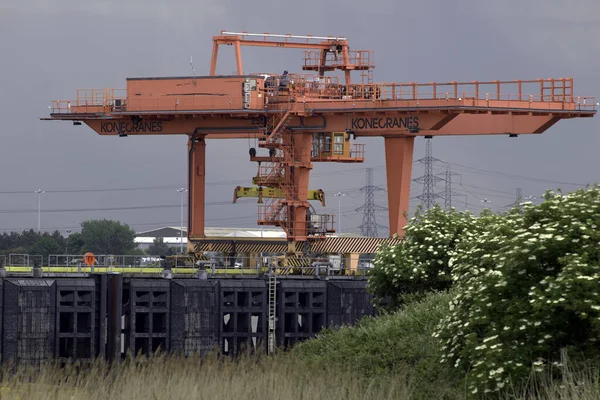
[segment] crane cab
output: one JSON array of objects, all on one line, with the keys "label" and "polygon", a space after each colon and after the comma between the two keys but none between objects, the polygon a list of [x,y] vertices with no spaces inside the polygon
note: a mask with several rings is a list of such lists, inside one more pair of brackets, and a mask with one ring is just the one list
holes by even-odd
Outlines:
[{"label": "crane cab", "polygon": [[351,144],[350,134],[346,132],[318,132],[313,134],[312,161],[324,161],[347,162],[364,162],[364,144]]}]

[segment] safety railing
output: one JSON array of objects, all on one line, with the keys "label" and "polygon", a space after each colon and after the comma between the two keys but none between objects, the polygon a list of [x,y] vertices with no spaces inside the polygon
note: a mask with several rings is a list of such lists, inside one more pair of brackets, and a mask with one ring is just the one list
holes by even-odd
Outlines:
[{"label": "safety railing", "polygon": [[[150,255],[146,256],[130,255],[107,255],[102,254],[98,255],[94,255],[93,265],[98,266],[128,268],[147,267],[160,266],[161,260],[159,256],[154,256]],[[85,266],[90,266],[84,255],[49,255],[47,266],[76,266],[80,265]]]},{"label": "safety railing", "polygon": [[[319,276],[326,275],[366,275],[371,268],[371,264],[364,260],[351,260],[343,256],[319,257],[292,257],[276,256],[232,257],[221,255],[212,257],[205,256],[194,264],[190,263],[187,256],[175,257],[169,257],[169,264],[174,274],[193,275],[205,270],[208,276],[223,277],[243,275],[259,277],[271,272],[281,275]],[[97,261],[92,265],[86,265],[83,261],[84,255],[51,255],[46,258],[39,255],[15,254],[6,256],[0,256],[0,261],[5,257],[6,261],[2,266],[8,273],[25,274],[31,273],[33,267],[41,267],[43,273],[62,274],[85,273],[115,273],[161,275],[164,271],[159,257],[149,256],[125,256],[95,255]],[[322,235],[333,231],[335,220],[334,215],[312,215],[309,230],[313,234]],[[112,256],[113,262],[109,262]],[[39,262],[33,260],[45,260]]]},{"label": "safety railing", "polygon": [[125,111],[126,107],[126,89],[102,88],[100,89],[77,89],[76,100],[56,100],[51,102],[50,110],[53,114],[70,113],[83,113],[102,112],[106,113],[111,112]]},{"label": "safety railing", "polygon": [[267,165],[263,165],[261,164],[258,168],[258,172],[256,178],[257,181],[263,182],[261,186],[269,186],[282,184],[284,180],[284,170],[282,164],[275,162],[267,163]]},{"label": "safety railing", "polygon": [[[143,112],[162,111],[184,111],[207,110],[247,110],[244,106],[244,98],[241,94],[237,96],[233,95],[223,96],[190,95],[154,96],[137,96],[129,98],[113,96],[113,88],[104,92],[79,92],[76,100],[56,100],[51,102],[50,108],[52,114],[67,114],[103,113],[105,114],[129,111]],[[263,110],[265,104],[258,102],[255,108]]]},{"label": "safety railing", "polygon": [[[348,50],[348,64],[357,70],[364,69],[371,69],[374,67],[373,62],[373,50]],[[307,69],[314,70],[320,68],[322,62],[320,50],[309,50],[304,52],[303,65],[303,69]],[[326,53],[325,66],[338,68],[345,65],[343,55],[341,51],[337,52],[330,52]]]},{"label": "safety railing", "polygon": [[10,265],[26,267],[39,266],[43,265],[44,261],[43,256],[39,255],[21,254],[9,254],[7,258],[5,258],[5,265]]},{"label": "safety railing", "polygon": [[291,82],[290,87],[294,96],[296,97],[307,96],[314,98],[322,98],[324,99],[337,98],[341,96],[343,84],[341,82],[339,77],[333,76],[325,76],[321,77],[316,74],[290,74],[291,78]]},{"label": "safety railing", "polygon": [[335,216],[331,214],[311,214],[309,220],[309,229],[312,234],[311,236],[325,237],[326,234],[335,232]]},{"label": "safety railing", "polygon": [[361,159],[365,158],[365,144],[352,144],[351,146],[350,153],[350,157],[352,158]]},{"label": "safety railing", "polygon": [[[267,198],[263,199],[263,203],[258,205],[258,220],[260,224],[271,225],[277,225],[278,222],[282,224],[286,221],[287,215],[287,208],[283,200],[286,199],[274,198]],[[284,226],[280,226],[285,230],[287,228]]]},{"label": "safety railing", "polygon": [[[426,83],[386,83],[364,84],[345,84],[326,83],[318,86],[304,84],[292,85],[292,94],[301,102],[316,99],[346,100],[350,102],[357,100],[386,101],[416,101],[420,100],[453,101],[462,101],[464,106],[484,106],[488,105],[522,108],[530,108],[596,110],[597,105],[595,97],[589,96],[573,96],[573,78],[559,78],[557,79],[542,79],[526,81],[453,82],[441,83],[434,82]],[[530,103],[536,103],[533,107]]]},{"label": "safety railing", "polygon": [[[289,102],[292,97],[297,102],[344,100],[350,103],[359,100],[398,102],[397,106],[410,105],[401,102],[422,100],[449,101],[459,101],[463,107],[483,107],[487,106],[523,108],[585,110],[596,110],[597,106],[595,96],[575,96],[573,92],[573,78],[503,81],[494,81],[407,83],[344,84],[339,77],[331,76],[320,77],[316,74],[290,74],[290,85],[282,89],[279,85],[265,89],[267,94],[249,108],[264,110],[265,103],[269,109],[280,109],[280,102]],[[244,110],[244,99],[243,95],[217,96],[192,95],[154,96],[135,96],[128,99],[121,95],[125,89],[91,89],[79,90],[75,100],[54,100],[50,107],[53,114],[70,113],[109,113],[123,111],[151,112],[156,111],[236,110]],[[279,83],[280,75],[272,75],[273,80]]]},{"label": "safety railing", "polygon": [[371,85],[378,89],[368,95],[378,95],[383,99],[406,99],[410,100],[429,99],[451,99],[470,98],[484,100],[509,100],[528,101],[532,99],[536,101],[561,102],[573,102],[573,78],[558,78],[556,79],[548,79],[504,81],[494,81],[450,82],[440,83],[436,82],[424,83],[388,83]]},{"label": "safety railing", "polygon": [[[68,255],[64,254],[44,256],[32,254],[11,254],[7,256],[0,256],[0,262],[7,266],[13,266],[24,267],[28,266],[59,267],[76,266],[80,264],[83,266],[104,266],[108,267],[112,266],[122,268],[130,268],[160,266],[161,258],[155,255],[112,255],[94,254],[92,264],[88,258],[84,255]],[[169,258],[176,261],[177,265],[183,266],[188,258],[186,255],[174,255]]]},{"label": "safety railing", "polygon": [[274,273],[281,276],[287,275],[290,276],[319,277],[324,276],[346,276],[350,275],[359,276],[364,276],[368,275],[372,265],[366,261],[359,261],[352,269],[350,260],[342,257],[329,259],[327,257],[319,258],[304,258],[266,257],[250,259],[248,258],[235,258],[223,257],[222,259],[201,262],[202,266],[206,271],[208,276],[217,277],[239,276],[240,275],[261,277],[269,273]]},{"label": "safety railing", "polygon": [[[311,154],[312,161],[324,162],[325,161],[343,161],[345,160],[350,161],[355,160],[357,161],[365,159],[365,144],[350,144],[346,142],[342,143],[321,142],[316,144],[313,148]],[[346,146],[350,147],[348,153],[347,150]]]}]

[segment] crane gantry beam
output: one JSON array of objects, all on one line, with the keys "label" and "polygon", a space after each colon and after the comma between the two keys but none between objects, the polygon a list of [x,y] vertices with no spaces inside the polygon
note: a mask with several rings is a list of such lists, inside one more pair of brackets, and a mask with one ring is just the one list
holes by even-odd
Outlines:
[{"label": "crane gantry beam", "polygon": [[[310,172],[314,162],[364,162],[364,145],[351,142],[358,137],[383,137],[385,145],[390,235],[402,235],[407,219],[414,141],[418,136],[501,135],[541,134],[562,119],[587,118],[596,115],[596,99],[573,94],[573,78],[478,82],[372,83],[372,59],[370,50],[349,51],[347,38],[224,32],[213,38],[213,55],[208,76],[139,78],[128,78],[125,90],[105,89],[78,92],[73,101],[54,100],[49,119],[83,122],[100,135],[188,135],[189,196],[188,237],[190,242],[204,241],[205,163],[207,139],[257,138],[259,148],[268,149],[268,155],[257,155],[257,149],[250,149],[250,160],[258,163],[258,171],[253,180],[259,189],[248,189],[249,193],[260,193],[263,186],[270,195],[260,202],[258,224],[278,226],[285,230],[289,241],[302,243],[308,240],[325,238],[332,230],[333,216],[315,214],[307,201],[316,196],[308,190]],[[303,70],[318,73],[264,74],[243,74],[241,46],[259,46],[305,49]],[[238,75],[225,76],[216,74],[219,45],[234,45]],[[357,70],[361,73],[362,83],[352,83],[350,73]],[[344,71],[344,80],[324,74],[331,70]]]}]

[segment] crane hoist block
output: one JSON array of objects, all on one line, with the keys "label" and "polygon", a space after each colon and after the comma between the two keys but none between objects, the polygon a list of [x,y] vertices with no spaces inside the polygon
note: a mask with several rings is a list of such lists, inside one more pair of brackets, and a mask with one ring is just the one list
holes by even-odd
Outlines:
[{"label": "crane hoist block", "polygon": [[[263,198],[285,198],[285,194],[284,190],[279,188],[257,187],[245,187],[237,186],[234,191],[234,196],[233,203],[236,203],[238,198],[245,197],[258,197],[258,203],[261,204]],[[321,202],[324,207],[325,205],[325,194],[323,190],[319,189],[317,190],[308,190],[308,200],[316,200]]]}]

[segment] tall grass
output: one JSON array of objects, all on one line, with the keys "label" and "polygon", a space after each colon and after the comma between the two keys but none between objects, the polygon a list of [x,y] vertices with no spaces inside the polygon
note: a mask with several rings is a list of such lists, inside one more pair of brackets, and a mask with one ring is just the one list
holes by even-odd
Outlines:
[{"label": "tall grass", "polygon": [[503,393],[503,397],[507,399],[524,400],[595,400],[600,399],[600,373],[598,360],[591,360],[583,361],[579,358],[574,365],[570,363],[567,352],[564,348],[561,352],[561,365],[558,370],[559,374],[549,371],[541,374],[532,372],[529,380],[521,385],[512,385]]},{"label": "tall grass", "polygon": [[398,385],[394,379],[372,380],[356,375],[338,367],[315,370],[287,354],[258,359],[246,357],[234,362],[213,357],[202,360],[193,357],[186,359],[174,356],[153,358],[143,362],[127,361],[110,369],[106,363],[99,361],[87,366],[72,365],[62,369],[52,365],[47,365],[36,371],[20,367],[16,373],[3,372],[1,381],[0,399],[22,400],[54,400],[71,399],[75,400],[118,399],[136,400],[191,399],[231,400],[238,399],[276,399],[281,400],[304,399],[308,400],[323,399],[331,400],[338,399],[410,399],[405,387]]},{"label": "tall grass", "polygon": [[432,335],[437,325],[443,316],[447,315],[453,293],[435,293],[422,297],[415,297],[400,311],[374,318],[365,318],[356,325],[327,330],[316,339],[301,343],[294,348],[293,354],[316,368],[333,365],[350,366],[363,375],[374,378],[389,375],[396,376],[396,379],[404,379],[404,383],[414,399],[452,399],[460,397],[460,377],[456,371],[444,364],[440,364],[441,353],[437,341]]},{"label": "tall grass", "polygon": [[[256,358],[245,357],[235,362],[210,357],[206,359],[158,356],[143,362],[129,361],[110,367],[104,362],[98,361],[90,365],[70,365],[65,368],[48,365],[36,370],[21,368],[10,373],[5,370],[0,378],[0,399],[23,400],[47,399],[52,400],[108,400],[224,399],[231,400],[243,399],[286,400],[290,399],[315,400],[395,399],[402,400],[422,397],[423,385],[437,386],[446,389],[453,381],[423,382],[417,383],[414,379],[416,371],[409,368],[398,369],[394,375],[370,377],[355,372],[354,365],[311,366],[290,353],[272,357]],[[597,368],[592,365],[574,370],[568,369],[560,380],[553,380],[549,375],[538,376],[524,386],[511,388],[499,398],[509,400],[595,400],[600,398],[600,382]],[[452,393],[445,390],[426,398],[435,399],[445,398],[455,400],[464,398],[458,385]]]}]

